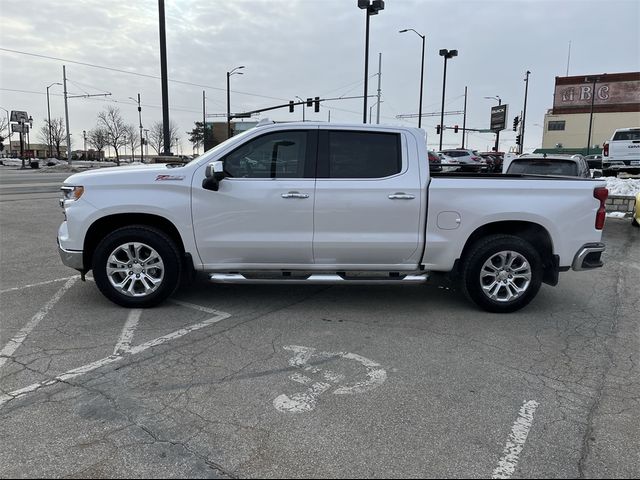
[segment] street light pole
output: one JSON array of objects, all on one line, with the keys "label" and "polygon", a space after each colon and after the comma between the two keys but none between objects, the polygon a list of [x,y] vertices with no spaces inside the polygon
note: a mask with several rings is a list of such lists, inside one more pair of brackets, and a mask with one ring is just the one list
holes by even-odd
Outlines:
[{"label": "street light pole", "polygon": [[[496,138],[494,150],[496,152],[500,151],[499,150],[499,140],[500,130],[496,131]],[[502,105],[501,104],[501,98],[498,96],[492,97],[494,96],[486,96],[483,98],[488,99],[494,99],[498,101],[498,106]]]},{"label": "street light pole", "polygon": [[411,29],[405,29],[400,31],[399,33],[403,33],[408,31],[412,31],[422,38],[422,54],[421,69],[420,86],[419,105],[418,124],[418,128],[421,128],[422,113],[423,97],[424,70],[425,50],[425,44],[426,36],[419,33],[415,29],[409,28]]},{"label": "street light pole", "polygon": [[591,103],[590,114],[588,135],[586,156],[590,154],[590,148],[592,131],[592,127],[594,104],[596,92],[596,83],[601,80],[601,76],[591,76],[589,77],[585,77],[585,82],[592,82],[593,84],[591,95]]},{"label": "street light pole", "polygon": [[384,9],[384,0],[379,0],[358,0],[358,8],[366,10],[366,20],[365,43],[364,81],[363,108],[363,123],[367,124],[367,107],[368,85],[368,70],[369,48],[369,38],[370,16],[379,14],[377,13]]},{"label": "street light pole", "polygon": [[84,149],[84,160],[87,160],[87,156],[86,141],[86,130],[83,130]]},{"label": "street light pole", "polygon": [[302,108],[303,118],[303,122],[305,122],[305,108],[306,104],[305,104],[303,99],[298,96],[295,96],[296,99],[300,100],[301,103],[302,101]]},{"label": "street light pole", "polygon": [[228,137],[226,138],[231,138],[232,134],[230,121],[231,123],[230,100],[230,76],[236,74],[241,74],[242,76],[243,72],[238,72],[237,70],[246,68],[243,66],[239,66],[226,73],[227,79],[227,129]]},{"label": "street light pole", "polygon": [[166,49],[165,7],[164,4],[164,0],[158,0],[159,24],[160,50],[161,72],[162,107],[163,119],[163,135],[164,155],[170,155],[170,126],[168,92],[167,54]]},{"label": "street light pole", "polygon": [[456,50],[441,49],[439,52],[439,55],[444,57],[444,68],[443,79],[442,98],[441,113],[440,130],[439,151],[442,151],[442,146],[444,126],[443,122],[444,120],[444,112],[445,94],[446,78],[447,60],[454,57],[458,55],[458,51]]},{"label": "street light pole", "polygon": [[[127,97],[132,100],[138,104],[139,121],[140,139],[141,158],[141,163],[144,163],[143,148],[144,141],[143,138],[143,128],[141,118],[141,100],[140,93],[138,93],[137,96],[137,100],[132,97]],[[132,151],[132,157],[134,157],[134,151]]]},{"label": "street light pole", "polygon": [[527,69],[525,80],[524,78],[525,84],[525,89],[524,106],[522,118],[521,129],[521,136],[520,140],[519,153],[521,154],[523,153],[524,145],[525,122],[526,118],[526,110],[527,104],[528,86],[529,76],[531,72]]},{"label": "street light pole", "polygon": [[46,87],[47,99],[48,122],[49,146],[49,157],[53,156],[52,155],[52,143],[51,122],[50,110],[49,89],[54,85],[63,85],[59,82],[55,82],[50,85]]}]

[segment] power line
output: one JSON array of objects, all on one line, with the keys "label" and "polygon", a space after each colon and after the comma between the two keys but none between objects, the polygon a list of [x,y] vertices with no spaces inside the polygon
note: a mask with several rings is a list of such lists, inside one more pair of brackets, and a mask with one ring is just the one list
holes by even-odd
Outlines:
[{"label": "power line", "polygon": [[[0,47],[0,51],[41,58],[74,64],[111,71],[126,74],[133,75],[145,78],[157,79],[161,79],[161,77],[153,75],[147,74],[110,67],[67,59],[45,55],[21,51]],[[226,92],[226,88],[216,87],[208,85],[194,83],[180,80],[168,79],[169,82],[192,86],[200,88],[206,88]],[[283,98],[275,97],[252,93],[232,90],[232,93],[268,99],[287,101]]]}]

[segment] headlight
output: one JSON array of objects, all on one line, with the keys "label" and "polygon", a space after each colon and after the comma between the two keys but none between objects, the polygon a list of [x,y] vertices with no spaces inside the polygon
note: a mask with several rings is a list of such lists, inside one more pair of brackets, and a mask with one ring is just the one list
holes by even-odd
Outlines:
[{"label": "headlight", "polygon": [[61,188],[62,194],[61,204],[67,200],[78,200],[82,195],[84,191],[84,186],[64,186]]}]

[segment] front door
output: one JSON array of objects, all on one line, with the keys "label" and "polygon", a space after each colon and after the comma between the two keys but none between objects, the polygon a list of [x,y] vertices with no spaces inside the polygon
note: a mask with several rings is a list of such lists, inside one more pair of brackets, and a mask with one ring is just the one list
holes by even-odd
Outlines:
[{"label": "front door", "polygon": [[236,268],[276,269],[299,268],[313,264],[312,248],[317,130],[307,129],[290,129],[264,134],[250,139],[222,158],[226,177],[220,183],[218,191],[204,190],[201,185],[204,174],[205,164],[194,174],[192,206],[194,230],[198,252],[207,269],[232,270]]}]

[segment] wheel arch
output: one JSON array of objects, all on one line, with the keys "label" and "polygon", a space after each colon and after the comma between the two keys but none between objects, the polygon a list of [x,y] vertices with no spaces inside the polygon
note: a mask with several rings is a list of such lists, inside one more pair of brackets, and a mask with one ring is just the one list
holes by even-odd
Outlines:
[{"label": "wheel arch", "polygon": [[137,213],[122,213],[104,216],[96,220],[89,228],[85,236],[83,248],[83,262],[85,266],[91,266],[95,250],[100,240],[119,228],[136,225],[146,226],[155,228],[165,233],[175,244],[182,258],[187,258],[189,261],[188,266],[192,268],[193,266],[190,255],[186,254],[183,240],[176,226],[169,220],[161,216],[153,214]]},{"label": "wheel arch", "polygon": [[455,275],[459,275],[461,262],[469,252],[473,245],[486,236],[499,234],[514,235],[530,243],[538,252],[543,262],[543,282],[552,285],[556,285],[558,281],[559,271],[559,260],[558,256],[553,254],[554,249],[552,237],[547,229],[541,225],[537,223],[529,221],[519,221],[509,220],[489,223],[477,228],[468,238],[456,263],[454,270]]}]

